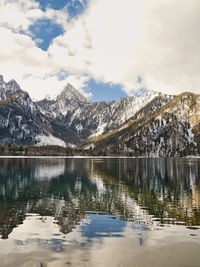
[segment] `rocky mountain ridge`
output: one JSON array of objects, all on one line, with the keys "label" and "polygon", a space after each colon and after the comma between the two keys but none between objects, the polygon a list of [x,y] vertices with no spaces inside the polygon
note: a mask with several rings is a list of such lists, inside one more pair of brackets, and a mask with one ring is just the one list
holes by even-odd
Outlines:
[{"label": "rocky mountain ridge", "polygon": [[[75,133],[75,135],[81,139],[78,141],[82,141],[92,136],[97,136],[105,132],[109,132],[119,126],[130,118],[139,110],[152,100],[154,98],[159,95],[163,97],[163,102],[165,103],[169,101],[173,97],[168,95],[164,95],[160,93],[151,91],[146,92],[137,97],[133,96],[132,97],[122,98],[118,101],[104,102],[90,102],[74,88],[68,84],[61,93],[61,94],[57,96],[56,100],[49,100],[45,99],[36,103],[39,106],[42,113],[49,117],[50,120],[56,121],[60,124],[66,126]],[[59,134],[59,127],[56,127],[56,133]],[[71,92],[73,89],[73,95]],[[62,133],[59,135],[62,136]],[[66,93],[69,91],[70,93]]]},{"label": "rocky mountain ridge", "polygon": [[200,95],[196,95],[191,93],[185,93],[177,96],[167,95],[152,91],[148,91],[138,96],[123,98],[117,101],[105,102],[91,102],[72,86],[68,84],[54,101],[46,99],[34,103],[27,92],[23,91],[14,79],[6,84],[0,75],[0,144],[6,144],[30,145],[34,146],[51,145],[78,147],[87,151],[88,148],[98,154],[112,154],[123,153],[134,156],[159,156],[157,157],[173,156],[200,155]]}]

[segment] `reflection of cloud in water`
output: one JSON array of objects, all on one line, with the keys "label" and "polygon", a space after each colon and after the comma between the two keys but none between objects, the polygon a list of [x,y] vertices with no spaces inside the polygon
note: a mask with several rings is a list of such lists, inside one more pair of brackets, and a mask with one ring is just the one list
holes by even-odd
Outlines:
[{"label": "reflection of cloud in water", "polygon": [[49,180],[53,178],[55,178],[63,174],[64,174],[65,168],[65,163],[63,159],[59,159],[61,160],[50,160],[42,162],[41,163],[41,164],[36,165],[35,172],[35,178],[39,180]]},{"label": "reflection of cloud in water", "polygon": [[[78,245],[77,242],[86,242],[87,238],[82,235],[81,230],[79,224],[72,232],[72,234],[64,234],[60,232],[60,228],[55,219],[51,216],[42,216],[38,214],[28,213],[26,217],[22,224],[15,228],[9,236],[9,241],[15,240],[16,245],[27,245],[31,243],[46,249],[51,250],[59,251],[63,251],[63,246]],[[90,224],[90,219],[82,219],[80,223],[82,226]]]},{"label": "reflection of cloud in water", "polygon": [[[41,216],[37,214],[27,214],[25,219],[22,224],[15,228],[11,234],[9,235],[9,239],[13,239],[21,241],[23,245],[24,244],[29,241],[28,240],[32,239],[32,240],[40,238],[41,239],[48,240],[52,239],[52,236],[62,235],[61,234],[58,226],[53,218],[54,217],[46,216]],[[23,231],[23,236],[22,234]]]},{"label": "reflection of cloud in water", "polygon": [[[113,220],[109,215],[99,215],[91,214],[85,219],[81,220],[81,223],[70,233],[65,235],[61,234],[53,218],[46,216],[40,216],[36,214],[29,214],[24,223],[14,230],[6,244],[1,250],[0,255],[4,262],[7,255],[17,250],[16,257],[8,258],[13,260],[11,267],[18,261],[22,264],[33,264],[44,262],[50,266],[64,266],[67,264],[86,266],[133,266],[133,261],[135,266],[157,266],[158,261],[163,266],[192,266],[187,263],[192,260],[193,266],[198,266],[199,262],[199,256],[198,251],[200,247],[198,237],[194,243],[194,236],[190,235],[195,231],[179,226],[174,226],[159,228],[153,231],[148,231],[138,224],[133,225],[131,222],[122,222]],[[108,227],[109,219],[111,224],[122,224],[122,227],[112,229]],[[200,235],[199,228],[194,234]],[[187,247],[188,254],[183,252]],[[95,227],[97,222],[100,226]],[[176,256],[181,253],[181,257]],[[19,264],[16,266],[25,266]]]}]

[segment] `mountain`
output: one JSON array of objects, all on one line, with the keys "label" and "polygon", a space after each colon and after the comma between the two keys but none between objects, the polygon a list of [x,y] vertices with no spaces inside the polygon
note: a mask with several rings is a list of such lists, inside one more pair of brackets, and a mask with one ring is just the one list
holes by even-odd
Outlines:
[{"label": "mountain", "polygon": [[33,102],[28,93],[22,90],[14,79],[5,84],[2,76],[0,76],[0,137],[1,143],[10,143],[39,146],[46,145],[71,146],[75,145],[86,150],[90,148],[93,154],[114,154],[123,153],[134,156],[172,157],[175,156],[200,155],[200,95],[189,93],[185,93],[175,96],[160,93],[152,91],[148,91],[138,96],[123,98],[117,101],[105,102],[97,102],[93,103],[90,101],[71,85],[68,83],[61,93],[53,100],[45,99],[37,102]]},{"label": "mountain", "polygon": [[68,114],[72,113],[79,108],[89,105],[91,103],[88,99],[75,89],[72,85],[68,83],[62,91],[56,98],[55,100],[49,100],[45,99],[37,102],[38,105],[41,109],[42,113],[50,117],[55,118],[61,120]]},{"label": "mountain", "polygon": [[111,152],[115,153],[121,151],[127,152],[131,155],[136,156],[149,156],[166,157],[193,155],[200,155],[200,95],[189,93],[184,93],[175,97],[168,103],[163,104],[163,99],[159,96],[154,99],[135,114],[129,121],[113,131],[95,138],[91,138],[85,145],[85,147],[91,146],[98,151]]},{"label": "mountain", "polygon": [[[173,96],[163,95],[160,93],[149,91],[137,97],[133,96],[134,97],[123,98],[118,101],[106,102],[100,102],[92,103],[73,87],[69,83],[55,100],[49,100],[45,99],[41,101],[37,102],[41,112],[47,116],[48,116],[51,123],[52,128],[55,129],[54,134],[61,136],[67,131],[70,131],[74,133],[73,138],[73,142],[77,144],[91,136],[97,136],[103,133],[108,132],[118,127],[127,120],[148,103],[157,96],[162,96],[164,103],[168,102]],[[67,136],[63,137],[67,139]]]},{"label": "mountain", "polygon": [[163,105],[169,102],[174,96],[164,95],[160,93],[149,91],[137,96],[122,98],[118,101],[106,102],[100,102],[92,103],[70,84],[67,84],[60,94],[53,100],[45,99],[34,103],[31,99],[28,93],[23,91],[14,79],[7,83],[5,83],[2,76],[0,76],[0,133],[1,143],[10,143],[34,145],[59,145],[63,146],[68,145],[79,145],[88,138],[98,136],[104,133],[108,133],[123,124],[136,114],[140,109],[144,107],[156,97],[160,97]]},{"label": "mountain", "polygon": [[0,76],[0,137],[1,143],[9,144],[10,143],[32,145],[36,145],[51,144],[53,142],[58,145],[65,145],[64,141],[59,139],[51,135],[52,130],[50,125],[47,119],[40,111],[38,107],[31,99],[28,93],[22,90],[15,80],[12,80],[7,83],[5,83],[2,76]]}]

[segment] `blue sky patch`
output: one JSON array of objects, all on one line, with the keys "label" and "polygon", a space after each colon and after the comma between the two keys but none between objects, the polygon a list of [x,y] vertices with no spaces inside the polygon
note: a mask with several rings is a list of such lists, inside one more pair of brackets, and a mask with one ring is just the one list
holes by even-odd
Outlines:
[{"label": "blue sky patch", "polygon": [[91,101],[95,102],[100,101],[108,101],[117,100],[121,98],[122,97],[127,97],[126,93],[122,91],[122,86],[120,85],[112,85],[108,83],[99,83],[94,80],[95,79],[90,79],[87,86],[88,87],[88,91],[92,93]]},{"label": "blue sky patch", "polygon": [[29,29],[31,31],[33,40],[35,40],[37,44],[38,47],[44,50],[47,50],[52,40],[63,33],[63,30],[61,26],[52,22],[51,20],[47,19],[42,19],[44,20],[40,20],[36,21],[36,23],[30,26]]},{"label": "blue sky patch", "polygon": [[75,0],[35,0],[40,4],[40,8],[44,11],[48,8],[50,8],[56,10],[60,10],[64,8],[66,8],[67,9],[69,14],[69,18],[71,18],[75,17],[80,14],[84,10],[87,5],[87,0],[81,0],[83,1]]},{"label": "blue sky patch", "polygon": [[65,7],[66,5],[67,4],[73,1],[67,0],[36,0],[38,3],[39,1],[40,7],[43,11],[47,9],[45,8],[51,8],[57,10],[59,10]]},{"label": "blue sky patch", "polygon": [[68,10],[69,16],[70,19],[75,17],[81,14],[85,9],[87,5],[87,1],[86,0],[80,1],[76,0],[75,2],[74,0],[72,4],[72,1],[67,1],[70,2],[67,6]]}]

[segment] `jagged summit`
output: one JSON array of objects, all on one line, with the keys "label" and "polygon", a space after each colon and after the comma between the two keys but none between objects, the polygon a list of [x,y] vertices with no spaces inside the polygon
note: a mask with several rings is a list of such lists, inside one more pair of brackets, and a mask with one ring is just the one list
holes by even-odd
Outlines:
[{"label": "jagged summit", "polygon": [[64,117],[68,114],[68,115],[72,113],[81,107],[86,105],[86,106],[91,104],[90,100],[86,98],[83,94],[76,89],[69,83],[68,83],[57,97],[53,100],[48,100],[47,98],[37,102],[38,106],[42,108],[42,112],[51,117],[60,119]]},{"label": "jagged summit", "polygon": [[0,99],[7,99],[5,98],[9,97],[15,93],[20,92],[18,91],[22,91],[18,83],[14,80],[15,79],[10,80],[7,84],[4,80],[2,75],[0,75]]},{"label": "jagged summit", "polygon": [[5,88],[6,90],[6,95],[8,96],[20,91],[22,91],[22,90],[17,82],[13,79],[11,80],[7,83],[6,84]]},{"label": "jagged summit", "polygon": [[15,80],[11,80],[7,83],[5,83],[5,82],[2,75],[0,75],[0,100],[3,100],[9,97],[18,92],[22,91],[19,85]]},{"label": "jagged summit", "polygon": [[66,99],[68,100],[77,102],[82,103],[90,103],[90,100],[85,97],[85,96],[69,83],[68,83],[57,97],[56,100],[61,100],[62,98],[62,100]]}]

